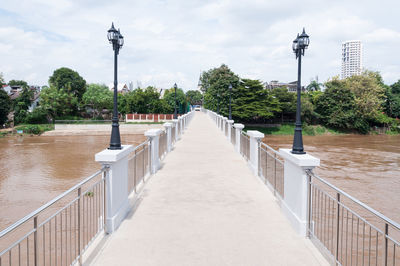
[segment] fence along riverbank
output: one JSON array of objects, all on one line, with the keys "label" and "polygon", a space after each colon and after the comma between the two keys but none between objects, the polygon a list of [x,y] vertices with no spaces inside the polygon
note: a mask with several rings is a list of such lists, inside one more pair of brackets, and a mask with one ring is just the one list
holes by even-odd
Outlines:
[{"label": "fence along riverbank", "polygon": [[[400,225],[348,194],[313,173],[312,169],[317,165],[311,165],[306,161],[297,160],[286,150],[277,151],[260,141],[265,136],[261,133],[253,131],[243,132],[244,126],[208,110],[203,110],[214,120],[217,126],[249,164],[255,174],[272,190],[283,210],[293,223],[293,214],[306,219],[294,221],[294,226],[298,232],[311,239],[325,257],[334,264],[343,265],[400,265]],[[298,210],[292,200],[297,200],[302,210]],[[301,195],[298,198],[292,196],[296,193]],[[292,179],[294,171],[296,180]],[[297,193],[302,189],[304,193]]]},{"label": "fence along riverbank", "polygon": [[101,169],[95,173],[7,228],[0,232],[0,265],[61,265],[82,264],[83,254],[94,240],[105,232],[110,233],[114,231],[123,220],[129,207],[125,205],[129,198],[134,198],[142,189],[146,180],[159,169],[161,160],[172,150],[173,146],[183,133],[194,113],[190,112],[169,123],[164,123],[164,129],[154,129],[146,131],[145,134],[148,138],[145,142],[135,147],[125,144],[123,150],[112,153],[113,159],[108,152],[106,160],[98,160],[102,165]]}]

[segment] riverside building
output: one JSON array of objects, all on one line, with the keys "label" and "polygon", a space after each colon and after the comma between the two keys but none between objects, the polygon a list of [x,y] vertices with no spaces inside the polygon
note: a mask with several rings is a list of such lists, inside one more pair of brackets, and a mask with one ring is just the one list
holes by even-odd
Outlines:
[{"label": "riverside building", "polygon": [[357,40],[352,40],[354,41],[347,41],[342,43],[342,66],[341,75],[342,79],[355,75],[360,75],[362,71],[363,66],[361,65],[363,64],[362,45],[361,41]]}]

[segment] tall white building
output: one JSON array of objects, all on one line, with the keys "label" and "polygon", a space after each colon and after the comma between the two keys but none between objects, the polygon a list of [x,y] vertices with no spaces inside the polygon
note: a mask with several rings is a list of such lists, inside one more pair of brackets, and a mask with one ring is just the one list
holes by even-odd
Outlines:
[{"label": "tall white building", "polygon": [[363,49],[361,41],[357,40],[352,40],[354,41],[347,41],[342,43],[342,66],[341,75],[342,79],[345,78],[349,77],[353,75],[360,75],[362,71],[363,65]]}]

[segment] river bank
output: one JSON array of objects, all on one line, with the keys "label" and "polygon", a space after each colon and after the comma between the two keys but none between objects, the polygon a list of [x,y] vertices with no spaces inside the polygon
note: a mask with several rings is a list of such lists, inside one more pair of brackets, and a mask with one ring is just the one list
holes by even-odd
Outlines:
[{"label": "river bank", "polygon": [[[302,134],[305,136],[309,136],[332,135],[358,135],[362,136],[369,135],[400,135],[400,130],[398,131],[383,130],[378,128],[372,130],[367,134],[361,134],[355,131],[347,131],[329,128],[322,125],[308,125],[302,124]],[[288,135],[294,135],[294,128],[295,128],[294,124],[288,124],[276,125],[258,126],[253,124],[248,126],[246,125],[244,129],[245,131],[250,130],[257,130],[267,135],[279,135],[283,136]]]}]

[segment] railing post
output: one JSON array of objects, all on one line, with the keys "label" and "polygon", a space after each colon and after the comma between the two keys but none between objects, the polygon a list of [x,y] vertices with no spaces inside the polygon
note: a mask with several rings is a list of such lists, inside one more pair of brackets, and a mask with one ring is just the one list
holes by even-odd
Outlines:
[{"label": "railing post", "polygon": [[38,262],[38,242],[37,244],[38,240],[37,233],[38,225],[37,216],[35,216],[33,222],[34,220],[34,231],[35,229],[34,234],[34,264],[35,266],[39,265]]},{"label": "railing post", "polygon": [[[81,244],[82,240],[81,239],[81,187],[79,187],[78,190],[78,251],[79,261],[79,265],[82,265],[82,261]],[[106,204],[106,202],[103,203]]]},{"label": "railing post", "polygon": [[162,131],[161,129],[149,129],[151,130],[147,130],[144,134],[149,139],[150,143],[150,157],[151,163],[150,161],[151,170],[151,174],[155,174],[158,170],[160,166],[159,149],[159,137]]},{"label": "railing post", "polygon": [[105,205],[106,209],[105,226],[105,233],[113,233],[118,227],[128,212],[129,208],[128,193],[129,175],[128,171],[129,167],[129,155],[133,152],[134,148],[130,145],[122,145],[122,150],[112,150],[106,149],[100,152],[95,155],[95,160],[105,166],[109,166],[108,176],[105,181],[105,198],[106,200]]},{"label": "railing post", "polygon": [[233,127],[232,126],[234,122],[234,120],[227,120],[228,132],[228,136],[227,136],[230,143],[231,141],[231,130],[235,130],[231,128]]},{"label": "railing post", "polygon": [[308,195],[309,191],[308,180],[306,170],[311,170],[320,164],[320,160],[319,159],[308,154],[292,154],[289,149],[279,149],[279,155],[284,158],[284,197],[282,207],[283,207],[283,211],[296,231],[302,236],[306,237],[308,226],[307,221],[308,213]]},{"label": "railing post", "polygon": [[179,139],[180,139],[183,133],[183,120],[182,116],[180,116],[178,117],[179,127]]},{"label": "railing post", "polygon": [[249,151],[250,153],[249,159],[250,165],[255,175],[258,175],[259,169],[258,170],[259,162],[258,164],[259,145],[261,141],[264,137],[264,134],[258,131],[254,130],[250,130],[246,132],[248,133],[247,134],[250,138],[250,147]]},{"label": "railing post", "polygon": [[222,131],[225,136],[225,128],[227,124],[226,121],[227,123],[227,119],[228,118],[224,117],[222,119]]},{"label": "railing post", "polygon": [[336,232],[336,261],[339,261],[339,238],[340,234],[339,234],[340,216],[340,193],[337,193],[336,197],[337,199],[337,209]]},{"label": "railing post", "polygon": [[236,129],[235,135],[236,139],[235,144],[235,150],[239,153],[240,153],[241,141],[241,132],[244,127],[244,125],[239,123],[235,123],[234,125],[235,131]]},{"label": "railing post", "polygon": [[172,139],[171,134],[172,134],[171,130],[173,125],[172,124],[172,123],[167,122],[162,125],[166,128],[167,140],[167,152],[170,152],[172,149]]},{"label": "railing post", "polygon": [[[385,254],[384,257],[384,265],[387,266],[388,256],[388,239],[387,237],[389,233],[389,228],[388,223],[385,223],[384,236],[385,240],[384,253]],[[395,262],[396,261],[393,261],[393,265]]]},{"label": "railing post", "polygon": [[178,133],[178,121],[180,120],[176,119],[173,119],[172,122],[174,125],[174,129],[172,130],[175,130],[175,142],[177,142],[179,138]]}]

